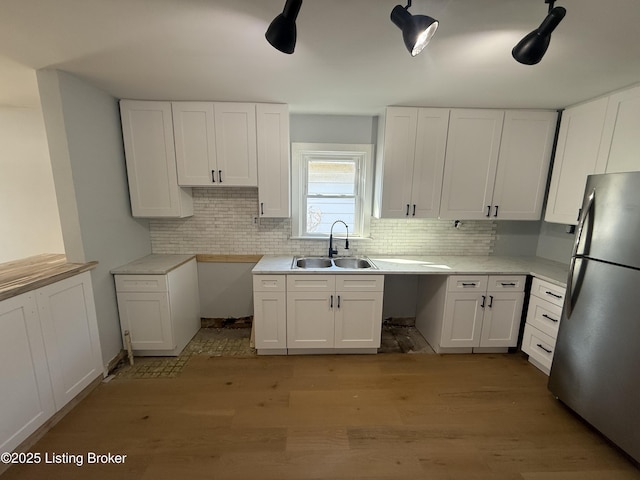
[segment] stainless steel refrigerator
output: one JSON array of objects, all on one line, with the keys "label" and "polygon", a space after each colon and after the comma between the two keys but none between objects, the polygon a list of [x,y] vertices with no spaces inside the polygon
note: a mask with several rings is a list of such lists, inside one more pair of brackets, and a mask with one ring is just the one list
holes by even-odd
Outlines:
[{"label": "stainless steel refrigerator", "polygon": [[548,386],[554,395],[634,459],[640,463],[640,172],[589,175],[572,255],[565,301]]}]

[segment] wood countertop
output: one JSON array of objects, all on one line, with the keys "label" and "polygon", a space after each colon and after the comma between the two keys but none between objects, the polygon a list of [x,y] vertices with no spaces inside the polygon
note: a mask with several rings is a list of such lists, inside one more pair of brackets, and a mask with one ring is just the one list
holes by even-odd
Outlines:
[{"label": "wood countertop", "polygon": [[0,264],[0,301],[25,293],[92,269],[96,266],[99,262],[77,263],[69,263],[64,254],[42,254],[23,259]]}]

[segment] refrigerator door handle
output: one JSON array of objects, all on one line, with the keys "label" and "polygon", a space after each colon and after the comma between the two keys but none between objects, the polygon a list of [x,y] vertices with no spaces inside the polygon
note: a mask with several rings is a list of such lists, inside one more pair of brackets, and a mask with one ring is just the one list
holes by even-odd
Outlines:
[{"label": "refrigerator door handle", "polygon": [[594,188],[587,198],[587,202],[585,206],[582,210],[582,214],[578,225],[570,262],[565,299],[565,309],[567,318],[570,318],[572,312],[573,298],[572,289],[573,291],[573,281],[576,259],[578,255],[578,250],[586,220],[592,210],[595,199],[595,190]]}]

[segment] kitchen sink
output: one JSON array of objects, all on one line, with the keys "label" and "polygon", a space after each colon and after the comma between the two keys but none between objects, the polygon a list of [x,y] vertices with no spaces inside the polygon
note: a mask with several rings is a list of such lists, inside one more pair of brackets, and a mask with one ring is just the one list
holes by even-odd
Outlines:
[{"label": "kitchen sink", "polygon": [[292,265],[292,269],[328,269],[332,268],[337,269],[376,269],[375,265],[366,257],[338,257],[334,258],[326,257],[294,257]]}]

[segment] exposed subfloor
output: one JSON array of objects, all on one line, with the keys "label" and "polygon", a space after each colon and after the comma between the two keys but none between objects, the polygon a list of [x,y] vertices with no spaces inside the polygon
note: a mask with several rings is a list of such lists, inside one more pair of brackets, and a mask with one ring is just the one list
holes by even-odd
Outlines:
[{"label": "exposed subfloor", "polygon": [[[245,357],[256,356],[256,351],[251,345],[251,327],[244,325],[240,327],[231,325],[223,328],[201,328],[180,355],[176,357],[135,357],[133,366],[129,365],[128,361],[122,361],[113,373],[120,378],[142,378],[175,377],[182,371],[191,356],[198,355],[233,357]],[[414,326],[395,325],[385,321],[382,329],[381,346],[378,351],[379,354],[398,353],[430,354],[435,353]]]}]

